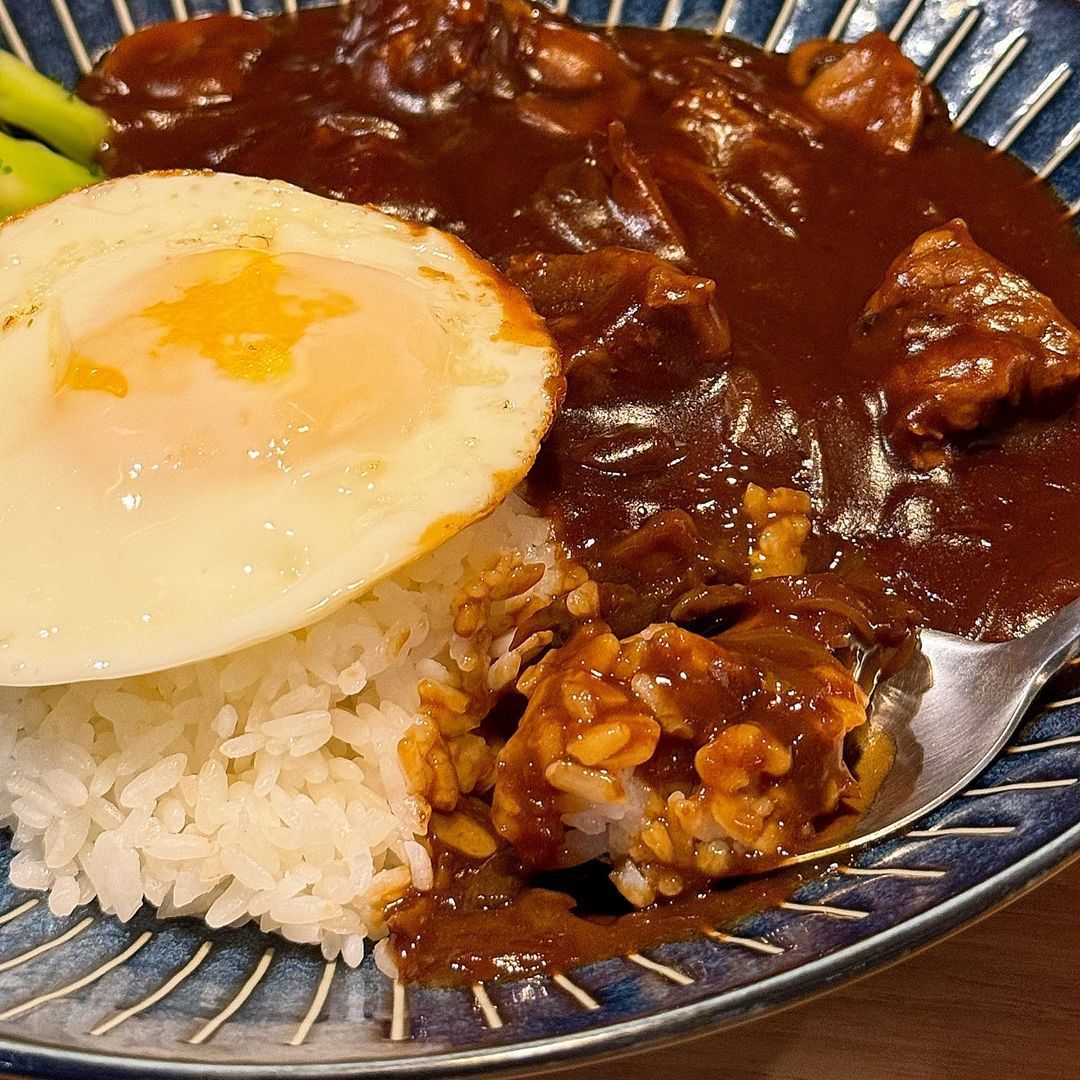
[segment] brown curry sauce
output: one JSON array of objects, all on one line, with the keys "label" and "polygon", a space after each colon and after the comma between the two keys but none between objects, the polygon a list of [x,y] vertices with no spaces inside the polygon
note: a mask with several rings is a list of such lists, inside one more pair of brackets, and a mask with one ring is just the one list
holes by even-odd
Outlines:
[{"label": "brown curry sauce", "polygon": [[[568,358],[568,396],[530,476],[530,498],[556,522],[567,548],[603,587],[604,615],[621,637],[667,617],[691,591],[745,586],[748,539],[741,499],[748,483],[802,489],[814,499],[807,570],[874,592],[886,623],[908,603],[939,629],[999,640],[1022,633],[1080,593],[1080,418],[1070,399],[1071,369],[1038,401],[1012,376],[1015,351],[1029,368],[1042,362],[1026,308],[1005,366],[1006,409],[985,409],[920,459],[893,437],[888,391],[911,324],[948,327],[955,310],[888,313],[888,274],[920,235],[961,218],[973,239],[972,274],[1003,265],[1037,289],[1038,331],[1080,318],[1080,247],[1058,199],[1019,163],[953,131],[944,112],[887,42],[804,50],[791,60],[697,34],[626,29],[600,36],[515,2],[364,3],[260,21],[222,17],[148,29],[122,42],[79,91],[109,111],[115,128],[103,163],[112,175],[155,168],[206,167],[287,180],[319,194],[366,203],[452,231],[524,287]],[[797,872],[714,891],[702,885],[665,904],[624,914],[588,871],[558,871],[538,888],[507,848],[478,870],[447,851],[437,852],[437,889],[404,901],[392,915],[396,951],[406,977],[455,982],[550,970],[712,928],[778,899],[801,880]],[[908,416],[936,415],[915,400]]]}]

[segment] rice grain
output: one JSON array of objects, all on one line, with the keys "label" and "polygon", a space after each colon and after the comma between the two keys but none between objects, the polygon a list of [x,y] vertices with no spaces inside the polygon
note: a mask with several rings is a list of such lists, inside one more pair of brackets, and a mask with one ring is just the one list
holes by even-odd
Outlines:
[{"label": "rice grain", "polygon": [[[166,915],[201,915],[212,928],[256,920],[262,929],[321,946],[324,957],[355,965],[363,959],[366,939],[385,934],[384,906],[409,886],[431,888],[433,873],[425,837],[432,808],[411,790],[397,751],[400,740],[418,719],[420,681],[432,680],[448,704],[459,703],[460,660],[475,669],[478,659],[454,634],[452,607],[456,596],[501,556],[521,566],[540,606],[561,590],[560,573],[548,525],[515,496],[489,516],[314,625],[226,657],[135,678],[43,688],[0,688],[0,823],[12,829],[17,853],[11,862],[10,879],[18,887],[48,892],[50,910],[64,916],[96,897],[102,909],[127,921],[147,901]],[[520,655],[508,658],[513,624],[492,625],[489,664],[501,685],[519,669]]]}]

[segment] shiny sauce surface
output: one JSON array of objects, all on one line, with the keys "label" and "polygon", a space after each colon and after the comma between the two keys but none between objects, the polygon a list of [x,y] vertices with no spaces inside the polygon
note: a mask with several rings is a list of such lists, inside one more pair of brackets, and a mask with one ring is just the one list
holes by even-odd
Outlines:
[{"label": "shiny sauce surface", "polygon": [[[1046,292],[1073,323],[1080,319],[1080,247],[1060,201],[1021,164],[953,131],[945,115],[931,116],[911,153],[882,155],[812,117],[785,73],[785,58],[691,33],[628,29],[594,39],[543,16],[557,30],[548,51],[564,46],[611,75],[611,88],[585,101],[566,90],[561,113],[545,127],[521,102],[532,93],[498,50],[512,20],[481,5],[449,5],[450,17],[420,19],[408,41],[421,43],[395,67],[395,50],[372,51],[407,7],[371,2],[268,21],[207,19],[200,36],[169,27],[131,38],[81,90],[106,108],[117,127],[106,162],[110,172],[202,166],[287,180],[324,195],[365,202],[451,230],[499,266],[524,252],[578,252],[615,239],[664,254],[679,245],[692,272],[715,282],[717,304],[730,322],[731,356],[657,358],[647,350],[617,357],[599,403],[591,385],[574,386],[533,476],[537,500],[558,518],[574,553],[604,578],[612,539],[663,508],[686,508],[710,540],[727,536],[745,482],[800,487],[816,498],[810,570],[865,564],[911,600],[933,627],[1001,639],[1024,631],[1080,592],[1080,548],[1072,541],[1080,521],[1080,420],[1072,407],[1051,420],[1022,419],[983,438],[930,474],[907,468],[883,441],[877,404],[883,371],[851,347],[851,327],[893,258],[926,229],[960,216],[981,246]],[[721,198],[669,119],[672,102],[702,62],[720,64],[764,113],[777,112],[781,147],[771,156],[744,154],[725,165],[730,189],[744,192],[744,210]],[[631,206],[622,235],[607,235],[594,195],[611,120],[617,120],[660,188],[679,240]],[[797,122],[812,126],[812,149],[787,138]]]},{"label": "shiny sauce surface", "polygon": [[[1080,416],[1069,393],[965,433],[933,468],[914,465],[886,436],[884,387],[895,357],[858,345],[856,327],[894,260],[922,234],[962,218],[978,246],[1049,297],[1065,320],[1080,321],[1080,246],[1059,199],[1021,164],[954,131],[932,98],[912,146],[887,152],[809,107],[787,58],[689,32],[628,29],[598,35],[514,1],[366,2],[259,21],[220,17],[142,31],[121,43],[79,90],[110,113],[114,126],[104,163],[110,174],[199,166],[286,180],[322,195],[364,203],[454,232],[526,290],[564,350],[568,369],[567,399],[530,476],[530,499],[553,517],[570,552],[604,587],[605,617],[621,637],[672,614],[689,589],[746,586],[749,539],[742,501],[748,484],[802,490],[813,500],[805,570],[872,587],[940,629],[999,640],[1024,632],[1080,593]],[[563,878],[529,883],[504,849],[479,875],[442,852],[434,894],[407,899],[391,916],[404,975],[453,983],[553,969],[716,927],[775,900],[798,879],[754,881],[632,913],[595,901],[604,888]]]}]

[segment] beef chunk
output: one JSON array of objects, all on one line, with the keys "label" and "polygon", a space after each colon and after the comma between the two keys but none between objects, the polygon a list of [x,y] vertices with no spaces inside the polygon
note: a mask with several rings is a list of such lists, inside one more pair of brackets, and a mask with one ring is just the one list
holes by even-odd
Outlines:
[{"label": "beef chunk", "polygon": [[567,361],[569,377],[577,381],[591,377],[604,383],[620,364],[629,367],[644,354],[673,368],[695,370],[704,362],[726,356],[730,347],[729,326],[715,299],[715,281],[690,275],[654,256],[625,248],[609,247],[581,255],[554,255],[539,253],[513,257],[507,268],[508,276],[526,291],[562,349]]},{"label": "beef chunk", "polygon": [[645,163],[636,152],[622,124],[614,121],[605,133],[591,138],[587,152],[576,160],[552,168],[524,211],[524,216],[534,222],[556,242],[571,251],[582,252],[613,245],[642,250],[672,262],[683,263],[688,259],[682,231]]},{"label": "beef chunk", "polygon": [[99,93],[103,99],[127,97],[133,84],[160,110],[182,109],[192,100],[205,99],[208,106],[213,107],[240,95],[247,89],[258,94],[247,76],[272,38],[268,23],[262,20],[238,19],[228,15],[215,15],[183,22],[164,22],[142,29],[137,35],[123,38],[103,59],[97,73]]},{"label": "beef chunk", "polygon": [[361,0],[352,6],[355,16],[343,35],[341,56],[358,78],[378,94],[392,116],[441,114],[477,99],[513,100],[521,117],[556,133],[585,133],[596,130],[633,106],[636,90],[629,63],[613,43],[552,15],[543,15],[522,0],[431,0],[421,4],[380,0]]},{"label": "beef chunk", "polygon": [[578,136],[604,131],[609,123],[632,112],[641,90],[632,65],[611,40],[552,19],[534,21],[529,28],[528,67],[532,82],[530,87],[515,100],[515,108],[519,118],[552,134]]},{"label": "beef chunk", "polygon": [[294,181],[297,157],[316,156],[326,164],[322,182],[307,181],[307,190],[326,197],[372,205],[400,217],[446,229],[457,226],[446,195],[421,167],[420,159],[410,146],[410,137],[397,123],[366,113],[326,112],[314,126],[306,116],[291,120],[272,115],[256,140],[241,140],[223,150],[214,162],[217,168],[240,174]]},{"label": "beef chunk", "polygon": [[379,93],[389,116],[402,116],[443,113],[475,95],[507,99],[523,88],[527,80],[522,63],[522,53],[528,48],[522,38],[531,10],[519,0],[437,0],[425,4],[387,3],[383,0],[362,0],[353,7],[354,17],[342,35],[340,58],[352,68],[355,77]]},{"label": "beef chunk", "polygon": [[660,183],[676,190],[698,190],[718,200],[727,214],[746,214],[791,237],[806,216],[802,191],[808,167],[807,155],[816,143],[819,125],[795,97],[791,110],[779,98],[764,99],[753,85],[741,86],[728,65],[696,57],[682,59],[673,66],[653,73],[653,83],[662,92],[666,85],[676,88],[662,119],[676,137],[649,157]]},{"label": "beef chunk", "polygon": [[789,57],[789,75],[794,83],[803,88],[803,97],[819,116],[846,131],[867,146],[882,153],[905,153],[912,149],[932,102],[918,69],[884,33],[874,32],[852,45],[816,40],[801,44]]},{"label": "beef chunk", "polygon": [[880,288],[871,297],[855,326],[856,348],[868,349],[892,363],[884,379],[887,430],[894,447],[918,468],[934,467],[946,458],[945,442],[955,435],[988,426],[1023,406],[1056,405],[1080,381],[1080,335],[1048,297],[975,244],[964,222],[958,219],[924,233],[892,263]]}]

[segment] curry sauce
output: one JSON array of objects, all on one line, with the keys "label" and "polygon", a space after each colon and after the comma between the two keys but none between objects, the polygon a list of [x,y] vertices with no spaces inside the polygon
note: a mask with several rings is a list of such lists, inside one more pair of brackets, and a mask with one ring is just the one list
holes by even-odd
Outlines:
[{"label": "curry sauce", "polygon": [[[1074,399],[1080,370],[1080,246],[1061,201],[1024,166],[954,130],[944,107],[893,43],[878,33],[855,45],[811,43],[787,58],[693,32],[622,29],[599,34],[516,0],[368,1],[263,20],[218,17],[150,28],[122,41],[79,89],[113,118],[104,165],[110,173],[197,166],[286,180],[323,195],[363,203],[455,233],[525,291],[564,353],[567,397],[529,477],[527,494],[598,589],[586,626],[542,628],[558,648],[524,676],[523,697],[485,731],[501,752],[502,785],[461,806],[501,840],[479,863],[436,844],[436,889],[396,903],[389,918],[403,975],[448,982],[533,974],[719,927],[795,888],[800,872],[714,889],[709,880],[744,864],[729,846],[704,844],[701,820],[680,835],[671,798],[697,799],[729,837],[748,820],[734,775],[744,757],[761,776],[792,777],[789,802],[773,803],[776,858],[865,798],[888,755],[877,746],[862,792],[849,770],[864,701],[850,644],[902,660],[914,622],[994,641],[1024,633],[1080,593],[1080,418]],[[629,842],[642,878],[613,891],[603,869],[568,850],[565,819],[605,767],[616,785],[632,770],[661,800]],[[690,690],[695,719],[666,731],[637,707],[648,695],[636,677],[672,679],[697,667],[724,681],[730,715],[709,712],[723,694]],[[818,750],[800,759],[791,749],[813,745],[792,711],[773,707],[760,690],[781,671],[802,707],[829,720]],[[642,669],[600,676],[590,650],[641,659]],[[561,694],[575,678],[604,709],[575,715]]]}]

